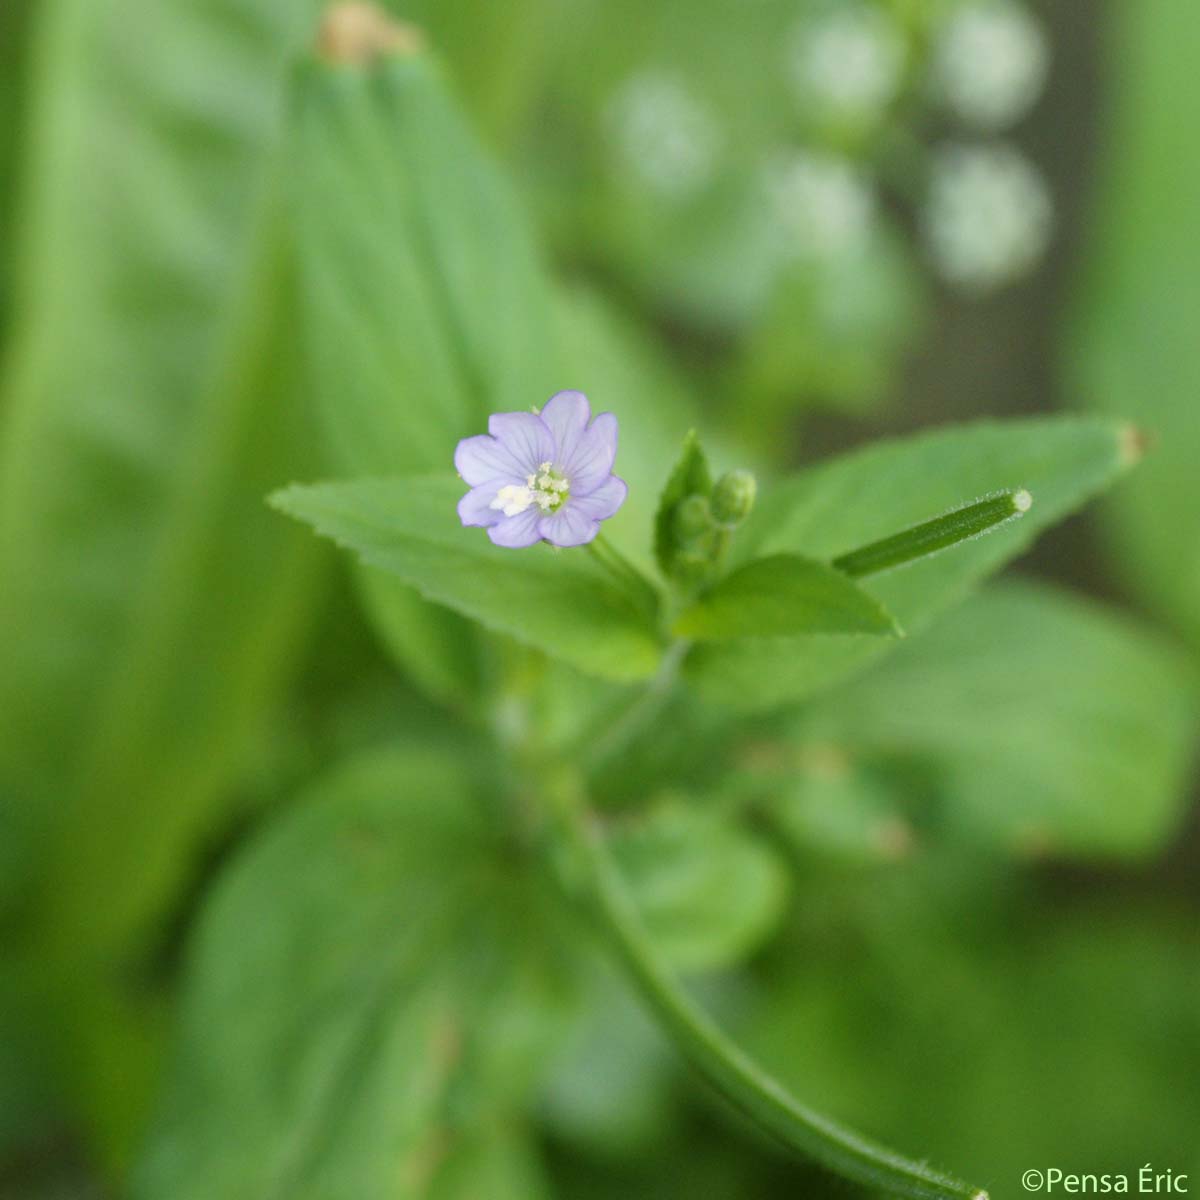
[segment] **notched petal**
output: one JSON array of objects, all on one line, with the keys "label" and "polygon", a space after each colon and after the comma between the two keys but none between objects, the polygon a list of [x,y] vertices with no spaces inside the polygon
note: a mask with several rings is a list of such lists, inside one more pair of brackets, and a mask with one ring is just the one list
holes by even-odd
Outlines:
[{"label": "notched petal", "polygon": [[574,453],[579,440],[586,429],[591,416],[590,405],[585,394],[578,391],[562,391],[555,394],[542,409],[540,416],[552,433],[556,444],[555,461],[561,464],[568,460]]}]

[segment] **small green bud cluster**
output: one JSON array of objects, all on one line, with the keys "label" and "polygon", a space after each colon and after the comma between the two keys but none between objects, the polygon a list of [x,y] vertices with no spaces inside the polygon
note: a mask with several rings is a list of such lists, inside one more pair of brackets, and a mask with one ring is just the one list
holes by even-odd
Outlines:
[{"label": "small green bud cluster", "polygon": [[756,498],[757,486],[755,475],[746,469],[729,471],[718,480],[713,490],[711,502],[712,514],[716,521],[723,525],[735,527],[747,518],[753,507]]},{"label": "small green bud cluster", "polygon": [[693,492],[679,501],[675,508],[672,519],[675,548],[674,558],[677,572],[687,582],[698,583],[713,573],[725,555],[732,534],[752,510],[757,490],[756,479],[750,471],[734,470],[723,475],[707,492]]}]

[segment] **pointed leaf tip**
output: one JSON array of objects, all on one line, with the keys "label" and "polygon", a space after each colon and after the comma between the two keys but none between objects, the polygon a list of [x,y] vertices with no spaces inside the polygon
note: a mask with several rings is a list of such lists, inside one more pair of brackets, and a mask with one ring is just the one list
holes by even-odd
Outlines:
[{"label": "pointed leaf tip", "polygon": [[417,28],[394,19],[385,10],[365,0],[343,0],[332,5],[325,11],[317,36],[317,54],[326,62],[359,66],[368,66],[387,56],[405,56],[417,53],[424,48],[425,38]]}]

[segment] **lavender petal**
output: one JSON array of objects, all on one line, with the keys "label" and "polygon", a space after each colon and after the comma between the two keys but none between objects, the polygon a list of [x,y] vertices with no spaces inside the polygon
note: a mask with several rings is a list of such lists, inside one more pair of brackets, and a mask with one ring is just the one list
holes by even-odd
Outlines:
[{"label": "lavender petal", "polygon": [[560,391],[550,398],[543,408],[540,415],[554,437],[556,445],[555,462],[561,465],[573,455],[591,417],[590,405],[585,395],[577,391]]},{"label": "lavender petal", "polygon": [[558,547],[571,547],[585,544],[593,540],[599,531],[599,522],[591,517],[571,501],[555,514],[541,517],[538,526],[540,536]]},{"label": "lavender petal", "polygon": [[470,527],[490,527],[504,519],[503,511],[490,507],[502,487],[509,485],[521,486],[525,481],[516,477],[500,477],[474,487],[462,497],[457,506],[457,511],[463,525]]},{"label": "lavender petal", "polygon": [[525,476],[536,471],[542,463],[554,461],[556,451],[553,434],[540,416],[527,412],[493,414],[489,419],[489,433],[503,444],[505,449],[519,465],[518,474]]},{"label": "lavender petal", "polygon": [[530,470],[516,459],[508,448],[494,437],[487,435],[479,435],[462,439],[456,448],[454,462],[458,474],[471,486],[480,486],[496,478],[517,479],[523,482]]},{"label": "lavender petal", "polygon": [[611,412],[598,415],[577,442],[570,460],[561,462],[563,472],[570,481],[573,493],[586,495],[598,488],[611,472],[617,450],[618,432],[617,418]]},{"label": "lavender petal", "polygon": [[540,510],[535,507],[514,516],[505,518],[495,525],[488,528],[488,536],[495,545],[506,548],[522,548],[530,546],[541,540],[542,535],[539,531]]},{"label": "lavender petal", "polygon": [[581,496],[573,494],[568,507],[577,509],[592,520],[601,521],[612,517],[620,508],[627,497],[628,487],[624,480],[614,475],[611,475],[595,489],[586,495]]}]

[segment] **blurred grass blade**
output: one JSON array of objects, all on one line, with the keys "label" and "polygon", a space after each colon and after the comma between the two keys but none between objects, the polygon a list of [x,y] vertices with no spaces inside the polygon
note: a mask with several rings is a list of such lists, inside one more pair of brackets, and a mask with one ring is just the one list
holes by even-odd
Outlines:
[{"label": "blurred grass blade", "polygon": [[307,430],[293,395],[289,292],[270,196],[288,56],[312,20],[313,6],[264,0],[97,5],[77,0],[49,0],[34,13],[12,310],[17,316],[0,394],[0,695],[0,904],[29,956],[54,959],[55,1003],[45,1008],[77,1099],[89,1096],[97,1154],[118,1159],[137,1119],[147,1051],[117,1031],[123,1023],[149,1031],[149,1018],[107,1017],[132,995],[127,957],[142,952],[195,860],[196,844],[226,819],[236,795],[230,785],[273,710],[315,603],[319,555],[262,504],[261,496],[301,471]]},{"label": "blurred grass blade", "polygon": [[[287,52],[308,19],[303,6],[258,3],[186,9],[136,2],[119,8],[56,0],[38,10],[16,303],[20,316],[6,379],[0,450],[0,764],[0,789],[15,797],[31,880],[56,911],[48,921],[65,953],[101,956],[149,921],[177,881],[194,836],[209,826],[230,776],[275,693],[312,603],[313,552],[254,498],[297,471],[303,437],[300,415],[287,401],[286,293],[276,245],[264,241],[275,135]],[[128,53],[131,28],[152,52]]]}]

